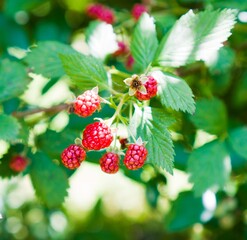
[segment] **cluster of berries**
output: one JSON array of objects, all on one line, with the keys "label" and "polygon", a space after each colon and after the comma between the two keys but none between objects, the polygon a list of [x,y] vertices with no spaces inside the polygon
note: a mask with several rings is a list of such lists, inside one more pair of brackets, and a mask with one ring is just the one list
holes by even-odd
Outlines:
[{"label": "cluster of berries", "polygon": [[[97,19],[103,21],[107,23],[112,24],[114,23],[116,18],[115,17],[114,13],[111,9],[104,5],[96,3],[97,4],[92,4],[88,6],[86,10],[86,14],[93,19]],[[131,12],[132,17],[137,21],[141,16],[144,12],[148,12],[148,10],[146,6],[142,4],[135,4],[132,9]]]},{"label": "cluster of berries", "polygon": [[[110,127],[105,122],[101,121],[99,122],[95,122],[87,125],[82,134],[82,139],[80,144],[72,144],[62,152],[61,157],[63,165],[70,169],[77,169],[86,157],[86,151],[92,150],[96,150],[96,151],[110,147],[113,140],[113,135]],[[125,82],[129,87],[129,95],[135,95],[138,100],[147,100],[153,97],[157,94],[157,81],[151,76],[142,76],[134,75],[130,78],[126,78]],[[79,95],[73,104],[74,113],[82,117],[87,117],[92,115],[95,111],[100,109],[101,98],[98,94],[98,88],[96,87],[91,90],[87,90],[81,95]],[[128,144],[121,139],[120,144],[127,148],[123,162],[126,167],[131,170],[135,170],[141,168],[144,164],[148,153],[142,140],[139,138],[136,143]],[[119,170],[120,160],[120,154],[113,151],[109,151],[102,156],[100,160],[100,165],[103,172],[110,173],[115,173]]]},{"label": "cluster of berries", "polygon": [[[116,18],[113,11],[109,8],[107,6],[100,4],[96,3],[88,6],[86,10],[86,14],[93,19],[99,19],[97,20],[103,21],[109,24],[113,24],[115,22]],[[127,56],[125,63],[126,69],[131,70],[133,66],[134,62],[134,58],[131,54],[127,45],[124,41],[119,41],[118,44],[118,50],[112,55],[115,57],[123,56]],[[148,12],[148,7],[142,4],[134,4],[133,8],[131,10],[131,14],[132,18],[136,21],[138,21],[138,20],[144,12]]]}]

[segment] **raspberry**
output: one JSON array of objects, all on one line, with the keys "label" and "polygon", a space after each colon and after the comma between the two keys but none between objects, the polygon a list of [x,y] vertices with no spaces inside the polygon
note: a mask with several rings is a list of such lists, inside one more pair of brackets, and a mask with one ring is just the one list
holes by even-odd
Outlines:
[{"label": "raspberry", "polygon": [[115,153],[109,152],[108,152],[101,157],[100,161],[100,165],[103,172],[111,174],[116,173],[119,169],[119,155]]},{"label": "raspberry", "polygon": [[146,148],[142,145],[136,144],[130,144],[128,147],[127,151],[124,158],[124,163],[127,168],[131,170],[135,170],[140,168],[143,166],[147,156],[148,152]]},{"label": "raspberry", "polygon": [[141,101],[144,100],[148,100],[153,97],[156,96],[157,92],[157,81],[151,76],[147,76],[148,80],[146,81],[144,85],[147,91],[147,94],[144,94],[138,91],[136,91],[135,95],[137,99]]},{"label": "raspberry", "polygon": [[79,95],[74,103],[74,113],[82,117],[87,117],[92,115],[95,111],[100,109],[100,98],[98,94],[98,90],[97,88],[93,88],[95,89],[85,91],[82,95]]},{"label": "raspberry", "polygon": [[94,19],[98,19],[110,24],[112,24],[114,22],[115,18],[114,13],[113,14],[112,10],[101,4],[92,4],[87,8],[86,12],[88,16]]},{"label": "raspberry", "polygon": [[78,168],[83,160],[85,160],[86,156],[86,152],[85,151],[82,147],[75,144],[73,144],[68,147],[69,148],[64,149],[64,150],[61,155],[62,162],[64,165],[66,167],[70,169],[74,169]]},{"label": "raspberry", "polygon": [[13,171],[18,172],[22,172],[26,168],[28,164],[28,160],[22,156],[18,155],[16,156],[14,156],[10,161],[9,166]]},{"label": "raspberry", "polygon": [[111,130],[105,123],[101,122],[96,122],[86,126],[85,130],[83,132],[83,137],[82,144],[86,149],[91,150],[99,150],[104,148],[109,147],[113,139],[113,137],[111,131]]},{"label": "raspberry", "polygon": [[143,13],[148,11],[145,5],[141,4],[135,4],[132,9],[131,12],[131,14],[135,20],[138,20],[141,16]]},{"label": "raspberry", "polygon": [[128,53],[129,50],[128,47],[124,42],[120,41],[118,43],[118,50],[113,53],[113,56],[117,57],[118,56],[124,55],[124,54]]}]

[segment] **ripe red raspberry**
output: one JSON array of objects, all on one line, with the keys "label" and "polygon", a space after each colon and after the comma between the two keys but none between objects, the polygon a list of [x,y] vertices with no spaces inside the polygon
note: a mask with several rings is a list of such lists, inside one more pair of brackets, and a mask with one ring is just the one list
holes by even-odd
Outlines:
[{"label": "ripe red raspberry", "polygon": [[113,57],[114,55],[115,57],[123,55],[129,52],[129,48],[128,47],[124,42],[120,41],[118,41],[118,50],[113,53]]},{"label": "ripe red raspberry", "polygon": [[140,168],[143,166],[147,156],[148,152],[146,148],[142,145],[136,144],[130,144],[125,155],[124,159],[124,163],[127,168],[131,170],[135,170]]},{"label": "ripe red raspberry", "polygon": [[88,90],[86,91],[81,95],[79,95],[74,103],[74,113],[82,117],[87,117],[92,115],[95,111],[100,109],[100,98],[98,94],[98,88],[93,88],[92,90]]},{"label": "ripe red raspberry", "polygon": [[115,18],[114,14],[111,9],[101,4],[92,4],[87,8],[86,12],[88,16],[94,19],[98,19],[110,24],[112,24],[114,22]]},{"label": "ripe red raspberry", "polygon": [[146,6],[142,4],[135,4],[132,9],[131,12],[131,14],[135,20],[138,20],[144,12],[147,12],[148,10]]},{"label": "ripe red raspberry", "polygon": [[83,132],[83,137],[82,144],[86,149],[91,150],[99,150],[104,148],[109,147],[113,139],[113,137],[111,131],[111,130],[105,123],[101,122],[96,122],[86,126],[85,130]]},{"label": "ripe red raspberry", "polygon": [[146,81],[144,85],[147,91],[147,94],[144,94],[138,91],[136,91],[135,95],[137,99],[141,101],[144,100],[148,100],[153,97],[156,96],[157,92],[158,88],[157,90],[157,85],[158,85],[156,80],[151,76],[147,76],[148,80]]},{"label": "ripe red raspberry", "polygon": [[116,173],[119,169],[119,155],[115,153],[109,152],[103,155],[100,160],[100,165],[103,172],[111,174]]},{"label": "ripe red raspberry", "polygon": [[86,153],[84,149],[82,147],[75,144],[73,144],[68,147],[69,148],[64,149],[64,150],[61,155],[62,162],[64,165],[66,167],[70,169],[75,169],[79,167],[82,161],[84,161],[86,157]]},{"label": "ripe red raspberry", "polygon": [[28,164],[28,160],[24,157],[19,155],[15,156],[10,160],[9,166],[13,171],[18,172],[22,172],[26,168]]}]

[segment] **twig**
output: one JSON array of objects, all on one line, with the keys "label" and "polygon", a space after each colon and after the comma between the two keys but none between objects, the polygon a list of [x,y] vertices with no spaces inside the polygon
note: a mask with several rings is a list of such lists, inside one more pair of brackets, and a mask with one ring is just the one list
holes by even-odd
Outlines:
[{"label": "twig", "polygon": [[69,109],[71,106],[71,104],[68,104],[64,103],[62,104],[56,105],[49,108],[40,108],[32,109],[24,111],[17,111],[12,113],[13,116],[17,118],[21,118],[38,113],[45,112],[43,113],[48,113],[50,114],[59,112],[63,110],[69,110]]}]

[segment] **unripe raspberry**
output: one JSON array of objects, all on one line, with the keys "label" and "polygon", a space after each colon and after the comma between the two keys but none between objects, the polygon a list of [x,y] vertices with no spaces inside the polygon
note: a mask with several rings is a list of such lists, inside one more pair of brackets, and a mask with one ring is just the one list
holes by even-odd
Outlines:
[{"label": "unripe raspberry", "polygon": [[16,172],[22,172],[26,168],[28,164],[28,160],[24,157],[19,155],[15,156],[10,160],[9,166],[10,168],[11,169]]},{"label": "unripe raspberry", "polygon": [[130,144],[127,150],[123,161],[126,167],[131,170],[135,170],[141,168],[144,164],[145,161],[147,157],[148,152],[146,148],[142,145],[136,144]]},{"label": "unripe raspberry", "polygon": [[115,18],[114,14],[111,9],[101,4],[92,4],[87,8],[86,12],[88,16],[94,19],[98,19],[110,24],[112,24],[114,22]]},{"label": "unripe raspberry", "polygon": [[100,165],[103,172],[111,174],[116,173],[119,169],[119,155],[115,153],[109,152],[103,155],[100,160]]},{"label": "unripe raspberry", "polygon": [[79,95],[74,103],[74,113],[82,117],[87,117],[92,115],[95,111],[100,109],[100,98],[98,94],[98,89],[97,87],[90,90],[85,91],[82,95]]},{"label": "unripe raspberry", "polygon": [[96,122],[86,126],[85,130],[83,132],[83,137],[82,135],[83,141],[82,139],[82,144],[86,149],[91,150],[99,150],[104,148],[109,147],[113,139],[113,137],[111,131],[111,130],[105,123],[101,122]]},{"label": "unripe raspberry", "polygon": [[84,149],[82,147],[75,144],[73,144],[68,147],[69,148],[64,149],[64,150],[61,155],[62,162],[64,165],[66,167],[70,169],[75,169],[79,167],[82,161],[84,161],[86,157],[86,153]]},{"label": "unripe raspberry", "polygon": [[153,97],[156,96],[158,88],[157,89],[157,85],[158,85],[156,80],[151,76],[147,76],[148,80],[145,82],[144,87],[146,88],[147,94],[144,94],[138,91],[136,91],[135,95],[137,99],[141,101],[144,100],[148,100]]},{"label": "unripe raspberry", "polygon": [[132,9],[131,12],[131,14],[135,20],[138,20],[144,12],[147,12],[148,10],[146,6],[142,4],[135,4]]}]

